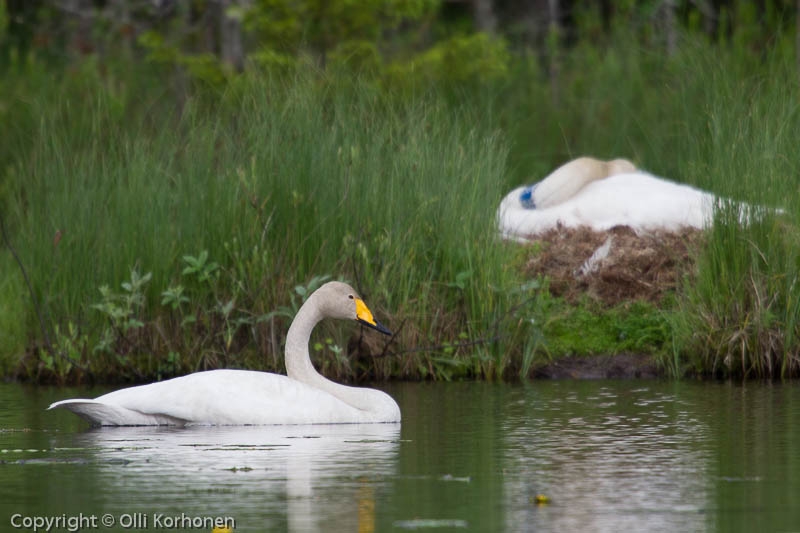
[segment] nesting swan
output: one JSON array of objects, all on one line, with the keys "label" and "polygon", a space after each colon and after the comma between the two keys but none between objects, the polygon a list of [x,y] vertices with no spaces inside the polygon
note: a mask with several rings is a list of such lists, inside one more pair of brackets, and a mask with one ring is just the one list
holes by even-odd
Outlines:
[{"label": "nesting swan", "polygon": [[386,393],[374,389],[350,387],[332,382],[316,372],[309,357],[308,345],[312,329],[324,318],[351,319],[386,334],[391,333],[374,319],[371,312],[350,286],[340,282],[329,282],[313,293],[299,310],[288,331],[285,352],[287,376],[263,372],[236,370],[216,370],[196,373],[161,382],[114,391],[94,399],[71,399],[53,403],[48,409],[66,408],[95,425],[111,426],[142,425],[255,425],[401,422],[401,412],[396,402]]},{"label": "nesting swan", "polygon": [[637,232],[658,230],[675,231],[685,227],[705,228],[712,222],[715,204],[719,201],[713,194],[688,186],[657,177],[640,170],[627,160],[619,159],[607,162],[588,157],[582,157],[564,164],[539,183],[514,189],[503,199],[497,212],[499,228],[505,238],[522,239],[560,226],[570,228],[585,226],[597,231],[607,230],[616,226],[628,226]]}]

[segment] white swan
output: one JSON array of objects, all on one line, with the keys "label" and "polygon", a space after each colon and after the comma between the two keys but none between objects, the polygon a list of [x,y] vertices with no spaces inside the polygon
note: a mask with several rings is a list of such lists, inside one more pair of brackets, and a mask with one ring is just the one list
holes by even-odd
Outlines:
[{"label": "white swan", "polygon": [[[499,229],[505,238],[522,239],[560,226],[570,228],[585,226],[597,231],[607,230],[616,226],[629,226],[637,232],[658,230],[675,231],[683,227],[706,228],[713,220],[714,207],[720,202],[713,194],[685,185],[660,178],[643,171],[637,171],[631,163],[625,160],[605,161],[584,157],[565,164],[537,184],[516,188],[502,200],[497,212]],[[745,211],[740,218],[747,219],[748,215]]]},{"label": "white swan", "polygon": [[127,426],[132,425],[187,425],[191,424],[222,425],[321,424],[338,423],[379,423],[400,422],[401,414],[397,403],[387,394],[378,390],[345,386],[332,382],[316,372],[309,357],[308,346],[311,333],[316,324],[324,318],[352,319],[386,334],[391,333],[374,319],[371,312],[350,286],[340,282],[329,282],[314,292],[300,308],[289,329],[286,340],[285,361],[288,376],[262,372],[237,370],[215,370],[196,373],[166,381],[114,391],[94,399],[74,399],[55,402],[48,409],[66,408],[95,425]]}]

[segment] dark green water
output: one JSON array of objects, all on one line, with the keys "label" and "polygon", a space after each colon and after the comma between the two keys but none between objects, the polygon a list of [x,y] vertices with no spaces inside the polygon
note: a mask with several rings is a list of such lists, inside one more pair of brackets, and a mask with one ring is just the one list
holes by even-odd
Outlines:
[{"label": "dark green water", "polygon": [[[63,522],[49,531],[66,531],[83,517],[83,531],[210,531],[209,519],[235,519],[236,531],[402,531],[410,529],[444,531],[760,531],[800,531],[800,386],[793,384],[731,384],[634,381],[561,381],[508,385],[476,383],[438,384],[391,384],[383,387],[401,404],[403,425],[159,429],[131,428],[92,430],[70,413],[43,410],[53,400],[102,392],[0,385],[0,531],[33,531],[33,519],[58,518]],[[548,495],[550,504],[536,505],[536,494]],[[103,526],[103,519],[115,521],[112,527]]]}]

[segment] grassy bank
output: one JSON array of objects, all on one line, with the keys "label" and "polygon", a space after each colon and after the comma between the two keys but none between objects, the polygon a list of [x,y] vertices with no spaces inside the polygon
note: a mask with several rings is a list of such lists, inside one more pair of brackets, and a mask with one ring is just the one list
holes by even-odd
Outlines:
[{"label": "grassy bank", "polygon": [[[34,378],[49,374],[148,377],[219,366],[246,366],[280,370],[281,339],[306,290],[325,277],[348,278],[399,333],[389,352],[426,344],[454,355],[445,345],[483,335],[520,299],[514,273],[505,267],[510,250],[494,241],[492,199],[502,194],[505,150],[498,134],[473,128],[469,109],[454,114],[433,96],[400,103],[359,82],[342,91],[313,74],[277,80],[262,75],[242,76],[223,94],[203,94],[189,99],[178,114],[158,99],[135,104],[156,109],[146,114],[132,113],[111,93],[117,79],[94,77],[93,98],[50,101],[43,95],[32,102],[29,158],[11,167],[14,189],[8,196],[9,224],[50,329],[42,338],[25,294],[14,293],[25,312],[28,338],[35,346],[22,363],[24,373]],[[339,376],[427,376],[449,372],[451,365],[488,377],[505,369],[507,342],[478,346],[439,369],[432,353],[350,362],[344,329],[333,326],[323,334],[319,354],[329,372]],[[382,352],[377,344],[361,350]],[[6,271],[15,268],[6,257]]]},{"label": "grassy bank", "polygon": [[[800,291],[796,282],[800,253],[796,229],[800,90],[792,56],[779,44],[767,58],[696,42],[669,59],[632,46],[577,47],[564,60],[557,84],[545,78],[534,61],[517,56],[507,76],[484,85],[387,87],[380,79],[324,74],[307,67],[280,76],[253,70],[232,79],[221,90],[174,88],[157,68],[98,65],[88,60],[61,76],[40,64],[20,64],[3,82],[3,113],[12,125],[0,150],[4,223],[35,293],[32,300],[7,246],[1,258],[5,281],[0,286],[0,327],[6,336],[0,357],[5,374],[33,380],[147,380],[207,368],[231,366],[281,371],[282,340],[291,317],[307,292],[327,277],[350,280],[397,335],[389,344],[339,324],[323,326],[312,347],[318,368],[338,379],[431,378],[525,376],[536,363],[568,354],[638,351],[656,355],[670,371],[741,375],[792,375],[798,372],[796,321]],[[724,210],[686,283],[664,309],[638,303],[605,310],[587,302],[576,307],[546,294],[546,280],[525,279],[520,268],[530,250],[496,240],[493,216],[498,201],[511,186],[543,175],[566,159],[582,154],[629,157],[650,171],[740,200],[783,207],[786,214],[741,229]]]}]

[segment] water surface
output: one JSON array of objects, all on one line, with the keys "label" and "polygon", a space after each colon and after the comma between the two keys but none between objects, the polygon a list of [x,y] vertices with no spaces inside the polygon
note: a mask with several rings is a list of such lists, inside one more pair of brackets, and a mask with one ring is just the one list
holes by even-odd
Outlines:
[{"label": "water surface", "polygon": [[[54,531],[68,531],[68,519],[96,520],[85,531],[156,531],[159,525],[172,531],[210,531],[201,520],[235,519],[236,531],[752,531],[799,531],[800,523],[800,387],[793,384],[733,384],[647,381],[541,381],[514,385],[477,383],[380,385],[397,399],[405,418],[401,425],[88,429],[86,424],[70,413],[44,411],[49,402],[73,396],[93,396],[105,391],[0,385],[0,531],[32,531],[34,517],[65,520]],[[549,497],[549,505],[536,503],[539,493]]]}]

